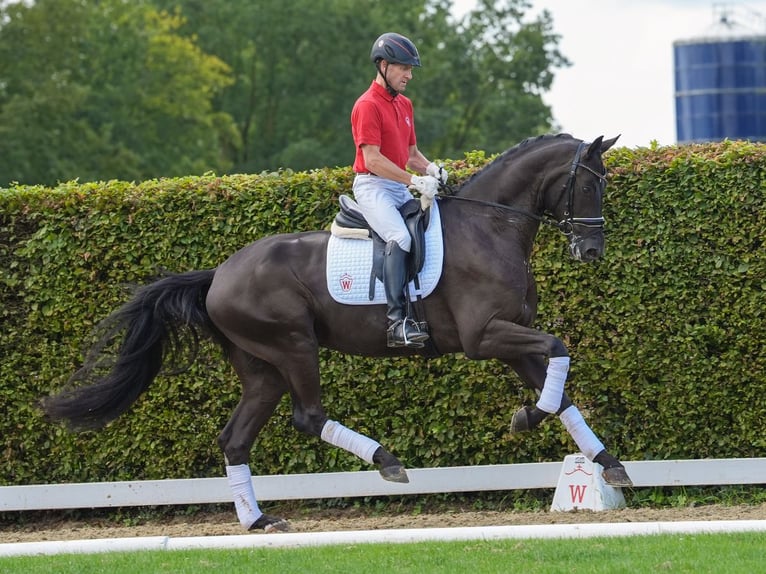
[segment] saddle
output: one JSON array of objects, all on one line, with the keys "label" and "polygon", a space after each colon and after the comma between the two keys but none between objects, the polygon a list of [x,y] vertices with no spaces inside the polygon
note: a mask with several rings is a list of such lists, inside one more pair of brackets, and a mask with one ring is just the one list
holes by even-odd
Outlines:
[{"label": "saddle", "polygon": [[[339,198],[340,209],[331,226],[331,233],[339,237],[361,239],[373,239],[373,258],[370,282],[370,301],[374,298],[375,277],[382,281],[385,242],[369,225],[356,202],[350,197],[342,194]],[[407,267],[407,281],[417,280],[417,276],[423,268],[426,248],[425,233],[430,221],[430,208],[422,211],[420,201],[413,198],[398,209],[410,234],[412,240]]]}]

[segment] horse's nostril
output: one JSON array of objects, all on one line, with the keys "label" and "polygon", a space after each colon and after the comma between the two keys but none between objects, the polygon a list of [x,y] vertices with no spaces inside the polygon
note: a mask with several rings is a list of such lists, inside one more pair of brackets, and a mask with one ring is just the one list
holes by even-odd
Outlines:
[{"label": "horse's nostril", "polygon": [[572,246],[572,255],[577,259],[584,262],[591,262],[601,257],[603,253],[603,249],[597,246],[593,247],[589,247],[581,249],[576,246]]}]

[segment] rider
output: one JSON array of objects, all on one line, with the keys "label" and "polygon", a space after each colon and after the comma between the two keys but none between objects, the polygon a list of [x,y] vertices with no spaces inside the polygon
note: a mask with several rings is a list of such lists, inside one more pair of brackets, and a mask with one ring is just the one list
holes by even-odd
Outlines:
[{"label": "rider", "polygon": [[[417,49],[409,39],[397,33],[384,33],[373,44],[370,57],[378,72],[370,87],[357,99],[351,114],[352,133],[356,148],[356,155],[353,168],[356,175],[353,185],[354,196],[363,214],[374,231],[386,242],[383,279],[387,302],[387,343],[389,347],[423,347],[429,335],[420,330],[417,324],[406,316],[407,306],[405,291],[407,279],[407,258],[411,248],[411,239],[398,208],[413,198],[407,186],[428,198],[434,198],[440,183],[446,185],[448,174],[442,167],[428,160],[417,148],[412,101],[402,94],[412,77],[412,68],[421,65]],[[422,175],[414,175],[407,172],[407,168]]]}]

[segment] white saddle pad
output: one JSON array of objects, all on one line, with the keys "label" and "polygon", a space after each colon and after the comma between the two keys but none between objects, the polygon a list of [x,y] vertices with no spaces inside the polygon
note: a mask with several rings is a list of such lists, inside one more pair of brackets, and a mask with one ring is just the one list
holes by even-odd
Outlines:
[{"label": "white saddle pad", "polygon": [[[375,279],[375,294],[373,301],[369,299],[370,278],[372,269],[373,239],[358,239],[340,238],[331,234],[328,242],[326,274],[328,290],[335,301],[345,304],[358,305],[386,304],[384,286],[380,280]],[[443,248],[442,231],[437,200],[432,205],[429,226],[425,233],[425,260],[423,268],[418,276],[420,289],[416,288],[413,280],[409,285],[410,298],[425,297],[431,293],[438,283],[442,271],[443,259]]]}]

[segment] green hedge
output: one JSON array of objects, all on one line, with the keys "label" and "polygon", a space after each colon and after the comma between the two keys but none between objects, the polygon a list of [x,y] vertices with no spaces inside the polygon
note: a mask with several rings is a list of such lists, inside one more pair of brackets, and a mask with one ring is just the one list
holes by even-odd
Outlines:
[{"label": "green hedge", "polygon": [[[562,337],[574,358],[568,390],[610,449],[625,460],[764,456],[766,440],[765,270],[766,146],[735,141],[710,145],[611,150],[606,158],[611,177],[604,209],[608,228],[606,257],[592,265],[577,264],[568,257],[565,240],[554,230],[541,229],[533,262],[540,289],[539,327]],[[96,184],[64,183],[53,189],[21,186],[0,190],[0,397],[5,415],[0,422],[0,484],[221,476],[224,462],[214,440],[239,398],[239,382],[216,348],[207,345],[188,374],[160,378],[131,411],[101,431],[75,435],[44,421],[35,401],[63,385],[78,365],[94,324],[127,299],[126,285],[148,281],[160,268],[176,271],[214,267],[241,246],[264,235],[327,227],[336,211],[338,194],[350,192],[351,170],[338,168],[312,172],[180,178],[133,184],[114,181]],[[370,360],[323,352],[321,358],[325,402],[332,417],[380,441],[412,467],[444,466],[558,460],[575,448],[561,424],[553,419],[531,434],[513,436],[507,431],[511,415],[524,401],[534,400],[511,373],[495,361],[473,362],[461,357]],[[289,404],[285,400],[256,443],[252,457],[254,473],[339,471],[368,468],[354,457],[291,429]],[[488,161],[476,151],[448,165],[460,180]]]}]

